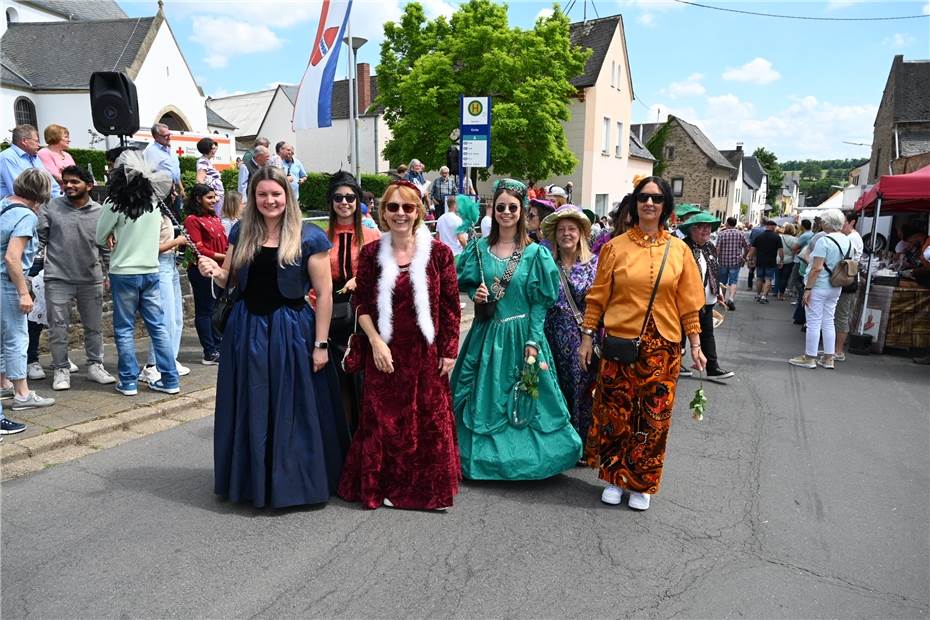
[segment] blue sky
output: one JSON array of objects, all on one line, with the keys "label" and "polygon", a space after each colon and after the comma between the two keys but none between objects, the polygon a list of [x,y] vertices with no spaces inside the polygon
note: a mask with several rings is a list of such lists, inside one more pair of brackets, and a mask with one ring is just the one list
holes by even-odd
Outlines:
[{"label": "blue sky", "polygon": [[[633,110],[633,122],[652,122],[670,112],[699,125],[720,149],[733,148],[738,140],[750,151],[760,145],[774,151],[780,159],[869,157],[869,147],[846,143],[870,143],[875,115],[894,55],[903,54],[906,59],[930,59],[930,0],[905,1],[831,0],[819,2],[745,2],[709,0],[702,3],[731,9],[809,17],[856,18],[920,15],[929,17],[899,21],[833,22],[756,17],[686,6],[671,0],[603,0],[588,4],[588,17],[623,14],[636,101]],[[306,65],[320,7],[319,1],[165,0],[165,13],[199,83],[208,95],[218,96],[267,88],[279,82],[297,83]],[[353,35],[369,38],[358,59],[377,66],[383,22],[398,18],[405,3],[395,0],[354,0]],[[510,24],[528,28],[552,2],[509,2]],[[121,0],[120,4],[130,16],[154,14],[157,2]],[[453,0],[422,0],[427,15],[451,14],[458,3]],[[578,0],[569,14],[573,21],[581,21],[583,0]]]}]

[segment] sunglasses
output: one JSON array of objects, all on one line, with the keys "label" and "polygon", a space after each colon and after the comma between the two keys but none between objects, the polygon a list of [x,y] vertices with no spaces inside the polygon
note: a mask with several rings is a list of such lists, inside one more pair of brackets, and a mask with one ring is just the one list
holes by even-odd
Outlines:
[{"label": "sunglasses", "polygon": [[637,202],[644,204],[651,198],[654,205],[661,205],[665,203],[665,198],[664,194],[646,194],[645,193],[637,195]]},{"label": "sunglasses", "polygon": [[408,215],[414,213],[418,206],[416,204],[408,203],[399,204],[399,203],[392,202],[385,204],[385,208],[388,212],[393,213],[397,213],[401,209],[403,209],[404,213]]},{"label": "sunglasses", "polygon": [[349,204],[353,204],[356,200],[356,196],[353,194],[341,194],[337,193],[332,196],[332,202],[339,203],[344,201]]},{"label": "sunglasses", "polygon": [[508,210],[511,213],[516,213],[519,209],[519,205],[513,204],[498,204],[494,207],[498,213],[503,213]]}]

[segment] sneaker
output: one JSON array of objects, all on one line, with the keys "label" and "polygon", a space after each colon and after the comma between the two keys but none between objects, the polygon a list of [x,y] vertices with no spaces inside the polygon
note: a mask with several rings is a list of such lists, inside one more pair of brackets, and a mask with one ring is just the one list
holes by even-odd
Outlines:
[{"label": "sneaker", "polygon": [[833,356],[833,360],[836,362],[842,362],[846,361],[846,357],[844,352],[840,352],[842,353],[838,353]]},{"label": "sneaker", "polygon": [[72,373],[76,372],[80,369],[79,368],[74,362],[69,359],[68,361],[69,365],[69,371]]},{"label": "sneaker", "polygon": [[393,508],[394,504],[389,499],[385,497],[382,502],[385,507]]},{"label": "sneaker", "polygon": [[925,356],[912,358],[912,361],[917,364],[924,365],[930,365],[930,355]]},{"label": "sneaker", "polygon": [[631,509],[640,511],[644,511],[648,509],[650,505],[650,494],[631,491],[628,504]]},{"label": "sneaker", "polygon": [[70,378],[70,371],[66,368],[57,368],[54,372],[52,384],[52,389],[57,391],[70,389],[71,385]]},{"label": "sneaker", "polygon": [[802,354],[802,355],[789,359],[788,363],[794,366],[813,369],[816,368],[817,363],[815,358]]},{"label": "sneaker", "polygon": [[116,380],[104,367],[102,363],[96,362],[98,363],[92,363],[88,366],[87,373],[87,378],[92,381],[102,384],[112,384],[116,382]]},{"label": "sneaker", "polygon": [[130,383],[126,384],[118,383],[115,387],[116,391],[124,395],[129,396],[135,396],[138,392],[137,385]]},{"label": "sneaker", "polygon": [[202,359],[202,365],[218,365],[220,357],[219,352],[214,352],[216,353],[206,354]]},{"label": "sneaker", "polygon": [[11,398],[14,396],[14,387],[12,386],[5,388],[0,388],[0,400]]},{"label": "sneaker", "polygon": [[736,307],[734,301],[732,300],[726,300],[726,305],[729,311],[735,311]]},{"label": "sneaker", "polygon": [[834,356],[824,355],[817,359],[816,364],[826,369],[835,369],[834,360]]},{"label": "sneaker", "polygon": [[27,428],[25,424],[20,423],[4,418],[0,422],[0,435],[8,435],[23,432]]},{"label": "sneaker", "polygon": [[693,375],[693,371],[684,366],[681,366],[679,372],[679,377],[692,377]]},{"label": "sneaker", "polygon": [[185,376],[189,374],[191,369],[185,366],[176,361],[176,366],[177,372],[179,376]]},{"label": "sneaker", "polygon": [[759,303],[763,304],[767,304],[769,303],[769,299],[767,297],[763,296],[759,298]]},{"label": "sneaker", "polygon": [[623,492],[621,488],[612,485],[608,485],[602,492],[601,499],[603,503],[611,505],[617,505],[621,504]]},{"label": "sneaker", "polygon": [[55,398],[44,398],[40,396],[34,391],[30,391],[25,399],[21,399],[18,397],[14,397],[12,404],[10,408],[15,411],[29,409],[49,407],[55,404]]},{"label": "sneaker", "polygon": [[179,386],[171,387],[166,387],[162,380],[160,379],[156,381],[149,382],[149,387],[151,390],[168,394],[177,394],[181,391]]},{"label": "sneaker", "polygon": [[725,379],[733,377],[734,375],[733,371],[726,370],[718,367],[716,368],[707,368],[706,373],[708,378]]},{"label": "sneaker", "polygon": [[161,375],[155,366],[146,366],[141,370],[137,380],[142,383],[146,383],[150,384],[161,379]]},{"label": "sneaker", "polygon": [[34,362],[27,365],[27,375],[28,379],[33,380],[38,380],[46,378],[46,374],[44,370],[39,362]]}]

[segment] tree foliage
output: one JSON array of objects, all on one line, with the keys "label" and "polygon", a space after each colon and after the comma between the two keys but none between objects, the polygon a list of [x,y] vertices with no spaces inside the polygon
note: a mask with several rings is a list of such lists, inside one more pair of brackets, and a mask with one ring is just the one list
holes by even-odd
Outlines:
[{"label": "tree foliage", "polygon": [[763,147],[759,147],[753,152],[753,156],[760,162],[768,177],[768,181],[767,204],[774,206],[776,198],[780,195],[782,186],[784,179],[784,173],[782,167],[778,164],[777,157],[773,152],[769,151]]},{"label": "tree foliage", "polygon": [[460,96],[492,96],[491,158],[495,173],[536,180],[573,171],[578,161],[568,148],[562,124],[570,118],[569,101],[576,91],[569,79],[581,74],[590,51],[570,44],[568,19],[556,4],[551,17],[538,19],[531,31],[509,26],[506,6],[486,0],[471,0],[459,6],[448,22],[443,16],[428,21],[420,3],[408,3],[399,22],[385,23],[379,70],[379,92],[377,103],[383,106],[392,137],[385,147],[385,155],[391,162],[403,162],[416,157],[433,170],[444,164],[450,132],[460,124]]},{"label": "tree foliage", "polygon": [[817,160],[810,159],[806,160],[789,160],[781,163],[782,169],[786,171],[799,171],[804,169],[808,165],[812,165],[819,170],[843,170],[844,174],[868,161],[868,159],[845,159]]}]

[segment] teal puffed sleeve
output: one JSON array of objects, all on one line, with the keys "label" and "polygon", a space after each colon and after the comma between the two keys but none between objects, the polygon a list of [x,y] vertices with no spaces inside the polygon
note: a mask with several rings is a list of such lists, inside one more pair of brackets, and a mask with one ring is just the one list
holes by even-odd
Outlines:
[{"label": "teal puffed sleeve", "polygon": [[526,251],[535,254],[530,259],[529,272],[527,282],[526,296],[530,304],[530,340],[539,343],[545,341],[544,327],[545,319],[548,311],[557,301],[559,292],[560,280],[558,273],[558,268],[549,250],[538,244],[533,244],[527,247]]},{"label": "teal puffed sleeve", "polygon": [[483,239],[477,238],[469,242],[463,252],[459,255],[456,269],[457,273],[459,290],[466,293],[470,299],[474,299],[475,292],[482,281],[480,273],[479,260],[476,252],[486,252],[487,244]]}]

